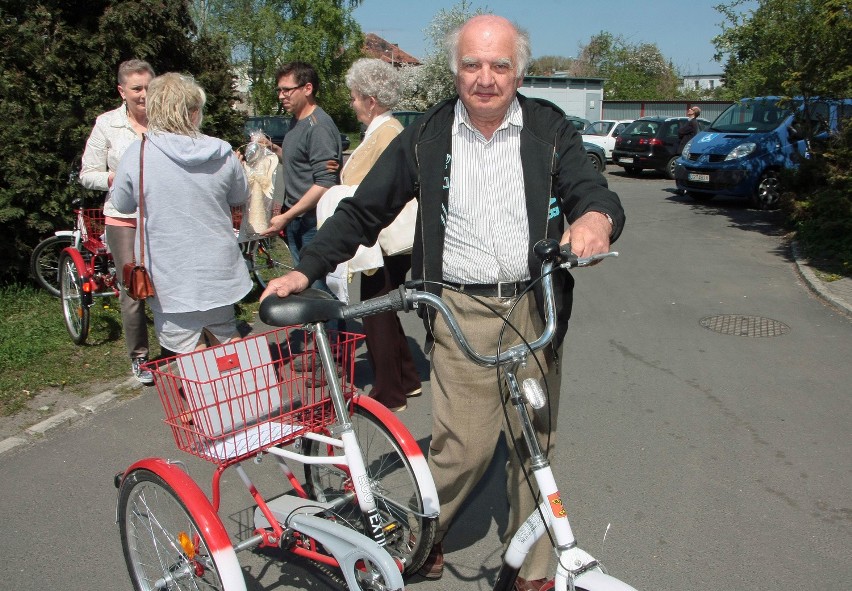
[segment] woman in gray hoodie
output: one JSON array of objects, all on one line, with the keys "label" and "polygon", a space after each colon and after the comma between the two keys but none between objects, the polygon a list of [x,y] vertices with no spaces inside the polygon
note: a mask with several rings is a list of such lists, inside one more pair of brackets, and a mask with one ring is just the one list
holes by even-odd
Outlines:
[{"label": "woman in gray hoodie", "polygon": [[[144,161],[144,236],[145,260],[156,294],[149,301],[160,345],[176,353],[186,353],[208,345],[226,342],[237,336],[234,304],[251,291],[252,283],[232,229],[231,207],[243,204],[248,198],[248,183],[242,166],[229,143],[199,133],[206,96],[200,86],[189,76],[169,72],[152,80],[147,93],[148,130],[143,139],[129,145],[118,166],[112,188],[112,203],[120,212],[133,212],[139,206],[140,150]],[[140,255],[137,242],[136,257]]]}]

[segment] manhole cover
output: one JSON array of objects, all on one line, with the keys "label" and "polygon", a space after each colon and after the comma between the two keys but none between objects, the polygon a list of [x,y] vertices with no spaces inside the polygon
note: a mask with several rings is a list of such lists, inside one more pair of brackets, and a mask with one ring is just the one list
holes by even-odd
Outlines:
[{"label": "manhole cover", "polygon": [[700,325],[705,328],[726,335],[753,337],[770,337],[783,335],[790,332],[790,327],[782,322],[767,318],[756,316],[732,315],[707,316],[700,320]]}]

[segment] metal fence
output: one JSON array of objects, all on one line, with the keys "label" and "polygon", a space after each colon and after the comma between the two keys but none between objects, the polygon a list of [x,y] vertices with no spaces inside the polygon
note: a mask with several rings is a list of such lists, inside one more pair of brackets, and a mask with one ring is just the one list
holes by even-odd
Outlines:
[{"label": "metal fence", "polygon": [[608,120],[637,119],[644,116],[677,117],[686,115],[687,108],[696,106],[701,109],[700,117],[711,122],[728,107],[733,103],[729,101],[627,101],[606,100],[602,101],[602,119]]}]

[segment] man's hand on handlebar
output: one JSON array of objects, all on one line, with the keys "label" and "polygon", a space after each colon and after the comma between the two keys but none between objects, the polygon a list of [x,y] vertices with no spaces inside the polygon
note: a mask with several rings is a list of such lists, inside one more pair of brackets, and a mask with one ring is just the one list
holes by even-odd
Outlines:
[{"label": "man's hand on handlebar", "polygon": [[579,257],[585,257],[608,252],[610,245],[610,237],[612,230],[612,226],[604,214],[592,211],[584,214],[566,229],[560,241],[560,245],[570,243],[572,252]]},{"label": "man's hand on handlebar", "polygon": [[274,294],[282,298],[293,293],[300,293],[309,287],[309,283],[308,279],[303,273],[296,271],[291,271],[282,276],[269,281],[266,288],[260,297],[260,302],[269,295]]}]

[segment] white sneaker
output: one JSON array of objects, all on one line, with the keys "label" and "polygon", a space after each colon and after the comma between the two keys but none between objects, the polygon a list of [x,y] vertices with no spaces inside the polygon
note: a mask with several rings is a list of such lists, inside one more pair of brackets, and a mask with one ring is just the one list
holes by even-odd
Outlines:
[{"label": "white sneaker", "polygon": [[154,382],[154,376],[150,370],[140,367],[149,361],[146,357],[141,357],[132,359],[131,369],[133,374],[141,384],[146,385],[152,385]]}]

